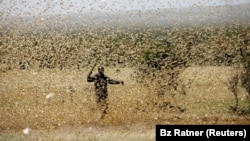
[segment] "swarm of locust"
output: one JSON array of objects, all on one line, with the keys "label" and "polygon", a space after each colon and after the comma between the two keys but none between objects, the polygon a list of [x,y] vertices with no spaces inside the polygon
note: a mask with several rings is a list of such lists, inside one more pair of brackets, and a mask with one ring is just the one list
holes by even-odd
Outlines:
[{"label": "swarm of locust", "polygon": [[[217,29],[216,27],[208,27],[197,31],[193,29],[181,30],[182,29],[173,30],[172,32],[168,32],[167,39],[165,42],[166,44],[174,47],[170,50],[164,51],[159,53],[155,48],[150,49],[154,51],[153,55],[144,57],[143,63],[146,65],[140,69],[143,71],[143,80],[148,77],[152,78],[148,85],[154,81],[156,81],[158,87],[156,87],[156,93],[160,95],[174,95],[179,93],[186,94],[185,89],[181,83],[178,78],[180,73],[188,67],[193,65],[204,66],[231,66],[237,68],[233,70],[237,70],[231,78],[228,83],[228,89],[234,94],[235,98],[235,105],[232,109],[236,110],[238,106],[238,95],[237,88],[238,90],[239,81],[243,79],[242,84],[246,89],[249,94],[249,69],[246,68],[249,67],[249,60],[246,59],[249,53],[249,40],[246,38],[249,38],[249,30],[245,29],[239,31],[235,33],[236,29],[231,28],[227,29],[221,28]],[[242,68],[241,66],[245,66]]]},{"label": "swarm of locust", "polygon": [[157,94],[162,95],[169,93],[174,96],[177,93],[186,93],[178,79],[179,74],[189,66],[196,65],[236,66],[242,63],[246,71],[243,74],[233,78],[230,83],[229,88],[237,99],[236,87],[240,78],[243,78],[244,87],[249,91],[249,38],[249,30],[247,27],[231,28],[207,26],[199,29],[189,28],[168,28],[160,27],[156,28],[142,29],[137,31],[125,29],[115,30],[108,32],[102,33],[94,31],[54,32],[21,33],[17,31],[13,33],[4,34],[1,38],[0,49],[0,65],[1,71],[7,71],[13,69],[43,69],[47,68],[68,69],[77,69],[86,68],[93,60],[97,60],[105,66],[124,66],[133,67],[138,70],[138,81],[144,79],[145,86],[157,81],[158,86],[155,90]]}]

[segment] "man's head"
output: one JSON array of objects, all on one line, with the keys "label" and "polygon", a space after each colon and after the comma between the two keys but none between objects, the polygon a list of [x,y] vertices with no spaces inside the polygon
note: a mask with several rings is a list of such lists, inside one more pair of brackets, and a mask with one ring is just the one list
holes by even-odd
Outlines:
[{"label": "man's head", "polygon": [[103,66],[99,66],[98,68],[98,72],[104,74],[104,67]]}]

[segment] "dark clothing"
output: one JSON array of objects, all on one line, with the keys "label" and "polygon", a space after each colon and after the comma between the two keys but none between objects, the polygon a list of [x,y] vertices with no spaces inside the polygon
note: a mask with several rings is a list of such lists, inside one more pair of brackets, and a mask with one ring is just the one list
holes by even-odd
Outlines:
[{"label": "dark clothing", "polygon": [[104,74],[100,73],[98,73],[93,76],[92,77],[90,73],[87,78],[87,82],[94,82],[96,98],[96,102],[98,103],[99,108],[103,108],[102,111],[103,109],[103,114],[106,114],[108,109],[108,105],[107,100],[108,94],[107,85],[110,84],[119,84],[122,82],[115,80],[114,80],[110,78]]},{"label": "dark clothing", "polygon": [[[87,78],[87,82],[94,82],[96,95],[102,99],[106,99],[108,94],[107,87],[108,84],[120,84],[120,81],[115,80],[111,79],[107,76],[104,74],[98,73],[93,76],[94,77],[88,76]],[[99,102],[99,101],[100,100],[96,101]]]}]

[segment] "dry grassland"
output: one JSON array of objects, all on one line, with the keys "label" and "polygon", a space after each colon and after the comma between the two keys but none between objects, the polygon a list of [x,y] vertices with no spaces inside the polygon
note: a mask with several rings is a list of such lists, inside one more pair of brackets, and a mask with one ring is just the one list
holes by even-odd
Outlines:
[{"label": "dry grassland", "polygon": [[[181,74],[180,78],[186,87],[187,95],[178,94],[174,97],[158,97],[154,90],[157,84],[152,83],[152,85],[146,87],[135,80],[136,70],[131,68],[106,68],[106,74],[115,79],[124,80],[125,85],[109,85],[109,113],[105,119],[100,120],[100,114],[96,106],[93,88],[93,84],[86,82],[86,76],[89,68],[82,70],[60,70],[54,69],[32,70],[13,70],[1,73],[0,79],[0,113],[0,140],[101,140],[155,140],[154,133],[155,124],[249,124],[250,119],[250,115],[240,115],[230,112],[230,106],[234,106],[234,95],[227,89],[226,84],[228,80],[232,75],[232,68],[228,67],[192,67],[187,69]],[[239,86],[239,107],[248,106],[249,102],[245,89]],[[162,110],[154,104],[154,101],[163,102],[167,101],[176,106],[175,107]],[[26,128],[31,128],[30,132],[27,135],[22,132]],[[184,112],[180,112],[176,107],[183,107]]]},{"label": "dry grassland", "polygon": [[[139,12],[140,19],[129,14],[133,20],[125,25],[121,24],[118,17],[119,25],[113,27],[108,14],[107,18],[108,25],[102,24],[94,24],[95,20],[99,21],[99,16],[95,17],[95,9],[90,19],[67,15],[67,21],[56,17],[47,18],[39,17],[37,23],[29,24],[28,20],[20,18],[20,22],[2,19],[3,26],[0,25],[0,141],[48,141],[52,140],[61,141],[118,141],[122,140],[137,141],[155,141],[155,124],[250,124],[250,66],[250,29],[248,12],[241,9],[236,11],[241,14],[239,20],[234,12],[224,13],[218,17],[212,14],[211,21],[207,23],[198,17],[199,22],[196,23],[197,14],[192,18],[192,13],[185,11],[189,15],[182,20],[187,20],[191,23],[182,24],[174,20],[172,26],[168,25],[171,20],[164,16],[167,11],[163,10],[163,15],[159,13],[151,18],[150,14]],[[95,62],[105,67],[106,74],[112,78],[125,81],[125,85],[109,85],[109,108],[107,116],[102,120],[95,99],[93,83],[87,83],[86,76]],[[224,24],[213,20],[224,16],[235,17],[233,24],[226,19]],[[179,19],[178,10],[169,16]],[[148,17],[140,25],[141,14]],[[234,8],[230,6],[222,9],[229,9]],[[205,18],[210,14],[205,12]],[[242,5],[248,10],[249,6]],[[85,24],[89,20],[91,25]],[[158,17],[161,22],[156,22]],[[198,12],[204,10],[199,8]],[[216,14],[220,15],[216,9]],[[224,21],[222,17],[219,21]]]}]

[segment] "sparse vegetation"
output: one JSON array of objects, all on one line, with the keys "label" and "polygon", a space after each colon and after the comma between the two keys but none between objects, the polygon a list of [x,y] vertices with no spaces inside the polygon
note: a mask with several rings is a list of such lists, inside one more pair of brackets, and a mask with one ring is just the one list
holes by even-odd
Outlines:
[{"label": "sparse vegetation", "polygon": [[[103,29],[99,27],[93,29],[69,28],[59,27],[52,30],[38,30],[25,32],[17,30],[7,30],[1,29],[0,36],[0,140],[14,138],[36,140],[39,135],[44,139],[59,140],[64,139],[59,134],[57,138],[45,135],[48,131],[60,134],[60,129],[66,129],[70,134],[69,138],[74,138],[75,134],[67,130],[75,128],[81,137],[86,133],[91,133],[91,136],[83,136],[84,140],[97,140],[93,132],[92,127],[101,131],[106,127],[120,135],[119,130],[126,130],[137,131],[142,128],[151,133],[151,129],[158,123],[171,124],[249,124],[250,114],[250,24],[236,24],[226,25],[220,24],[201,26],[164,26],[160,25],[148,26],[110,27]],[[109,86],[109,109],[106,119],[100,120],[100,113],[94,99],[94,93],[92,85],[86,82],[87,73],[93,63],[101,64],[107,68],[107,74],[113,78],[118,78],[125,81],[124,87]],[[148,137],[143,134],[132,134],[132,139],[154,140],[152,136]],[[103,140],[108,140],[107,134]],[[35,134],[29,136],[30,131]],[[13,135],[7,132],[19,134]],[[124,133],[122,136],[128,137]]]},{"label": "sparse vegetation", "polygon": [[[7,34],[1,37],[1,65],[2,79],[8,82],[2,85],[1,93],[2,97],[1,104],[5,111],[15,105],[22,109],[24,113],[14,110],[6,113],[12,116],[17,114],[21,117],[29,116],[25,118],[12,121],[19,121],[20,125],[9,122],[5,122],[1,124],[1,129],[14,128],[23,128],[27,118],[32,122],[33,128],[54,128],[64,124],[82,124],[91,123],[95,120],[87,119],[92,113],[87,114],[82,112],[90,111],[80,105],[87,94],[85,90],[89,90],[88,85],[84,84],[85,78],[84,72],[90,65],[96,61],[103,64],[108,67],[125,68],[131,68],[135,73],[129,72],[130,76],[126,79],[129,84],[132,78],[141,83],[129,87],[136,86],[142,88],[126,94],[133,97],[124,103],[133,105],[132,111],[136,110],[140,112],[140,117],[144,113],[145,120],[149,120],[154,112],[158,111],[156,107],[165,111],[167,107],[174,107],[180,111],[185,112],[186,106],[179,106],[171,102],[178,93],[186,94],[187,93],[180,83],[179,74],[184,71],[187,67],[194,66],[238,66],[243,63],[246,72],[244,76],[246,77],[249,71],[248,59],[249,43],[247,40],[249,37],[249,27],[225,28],[205,27],[200,29],[188,28],[173,29],[169,28],[160,30],[144,29],[135,32],[128,30],[126,32],[122,30],[112,31],[105,33],[82,32],[64,33],[58,33],[20,34],[16,33],[12,34]],[[61,76],[54,75],[54,71],[60,74],[56,69],[64,70],[61,75],[64,76],[77,77],[81,76],[81,79],[70,81],[62,87],[56,85],[61,80],[53,80]],[[67,100],[68,95],[64,89],[72,85],[77,85],[74,104]],[[54,99],[50,101],[45,101],[44,97],[51,91],[57,93]],[[116,113],[118,117],[110,117],[114,122],[121,123],[127,121],[121,117]],[[28,79],[29,75],[33,75],[32,72],[41,76],[34,75],[43,80],[50,76],[46,81]],[[142,120],[138,115],[131,116],[128,112],[131,121],[138,122]],[[34,113],[37,109],[43,109],[47,109],[48,114]],[[234,84],[231,90],[238,99],[236,91],[238,84]],[[248,77],[244,79],[243,84],[248,92]],[[72,117],[68,117],[62,113],[69,114],[70,111],[78,114]],[[20,79],[10,82],[13,77],[17,77],[20,74],[24,80]],[[66,111],[56,114],[51,113],[60,109],[65,109]],[[141,95],[137,98],[134,96],[143,93],[147,99],[142,100]],[[122,100],[122,98],[118,98],[111,101]],[[73,74],[64,74],[64,71],[69,72]],[[50,121],[42,121],[45,119],[50,119]],[[6,114],[4,119],[9,119]],[[243,50],[244,55],[239,54]],[[153,94],[158,95],[156,99]],[[14,90],[11,85],[15,85]],[[25,70],[19,73],[19,70]],[[6,80],[7,76],[10,80]],[[46,72],[49,74],[42,74]]]}]

